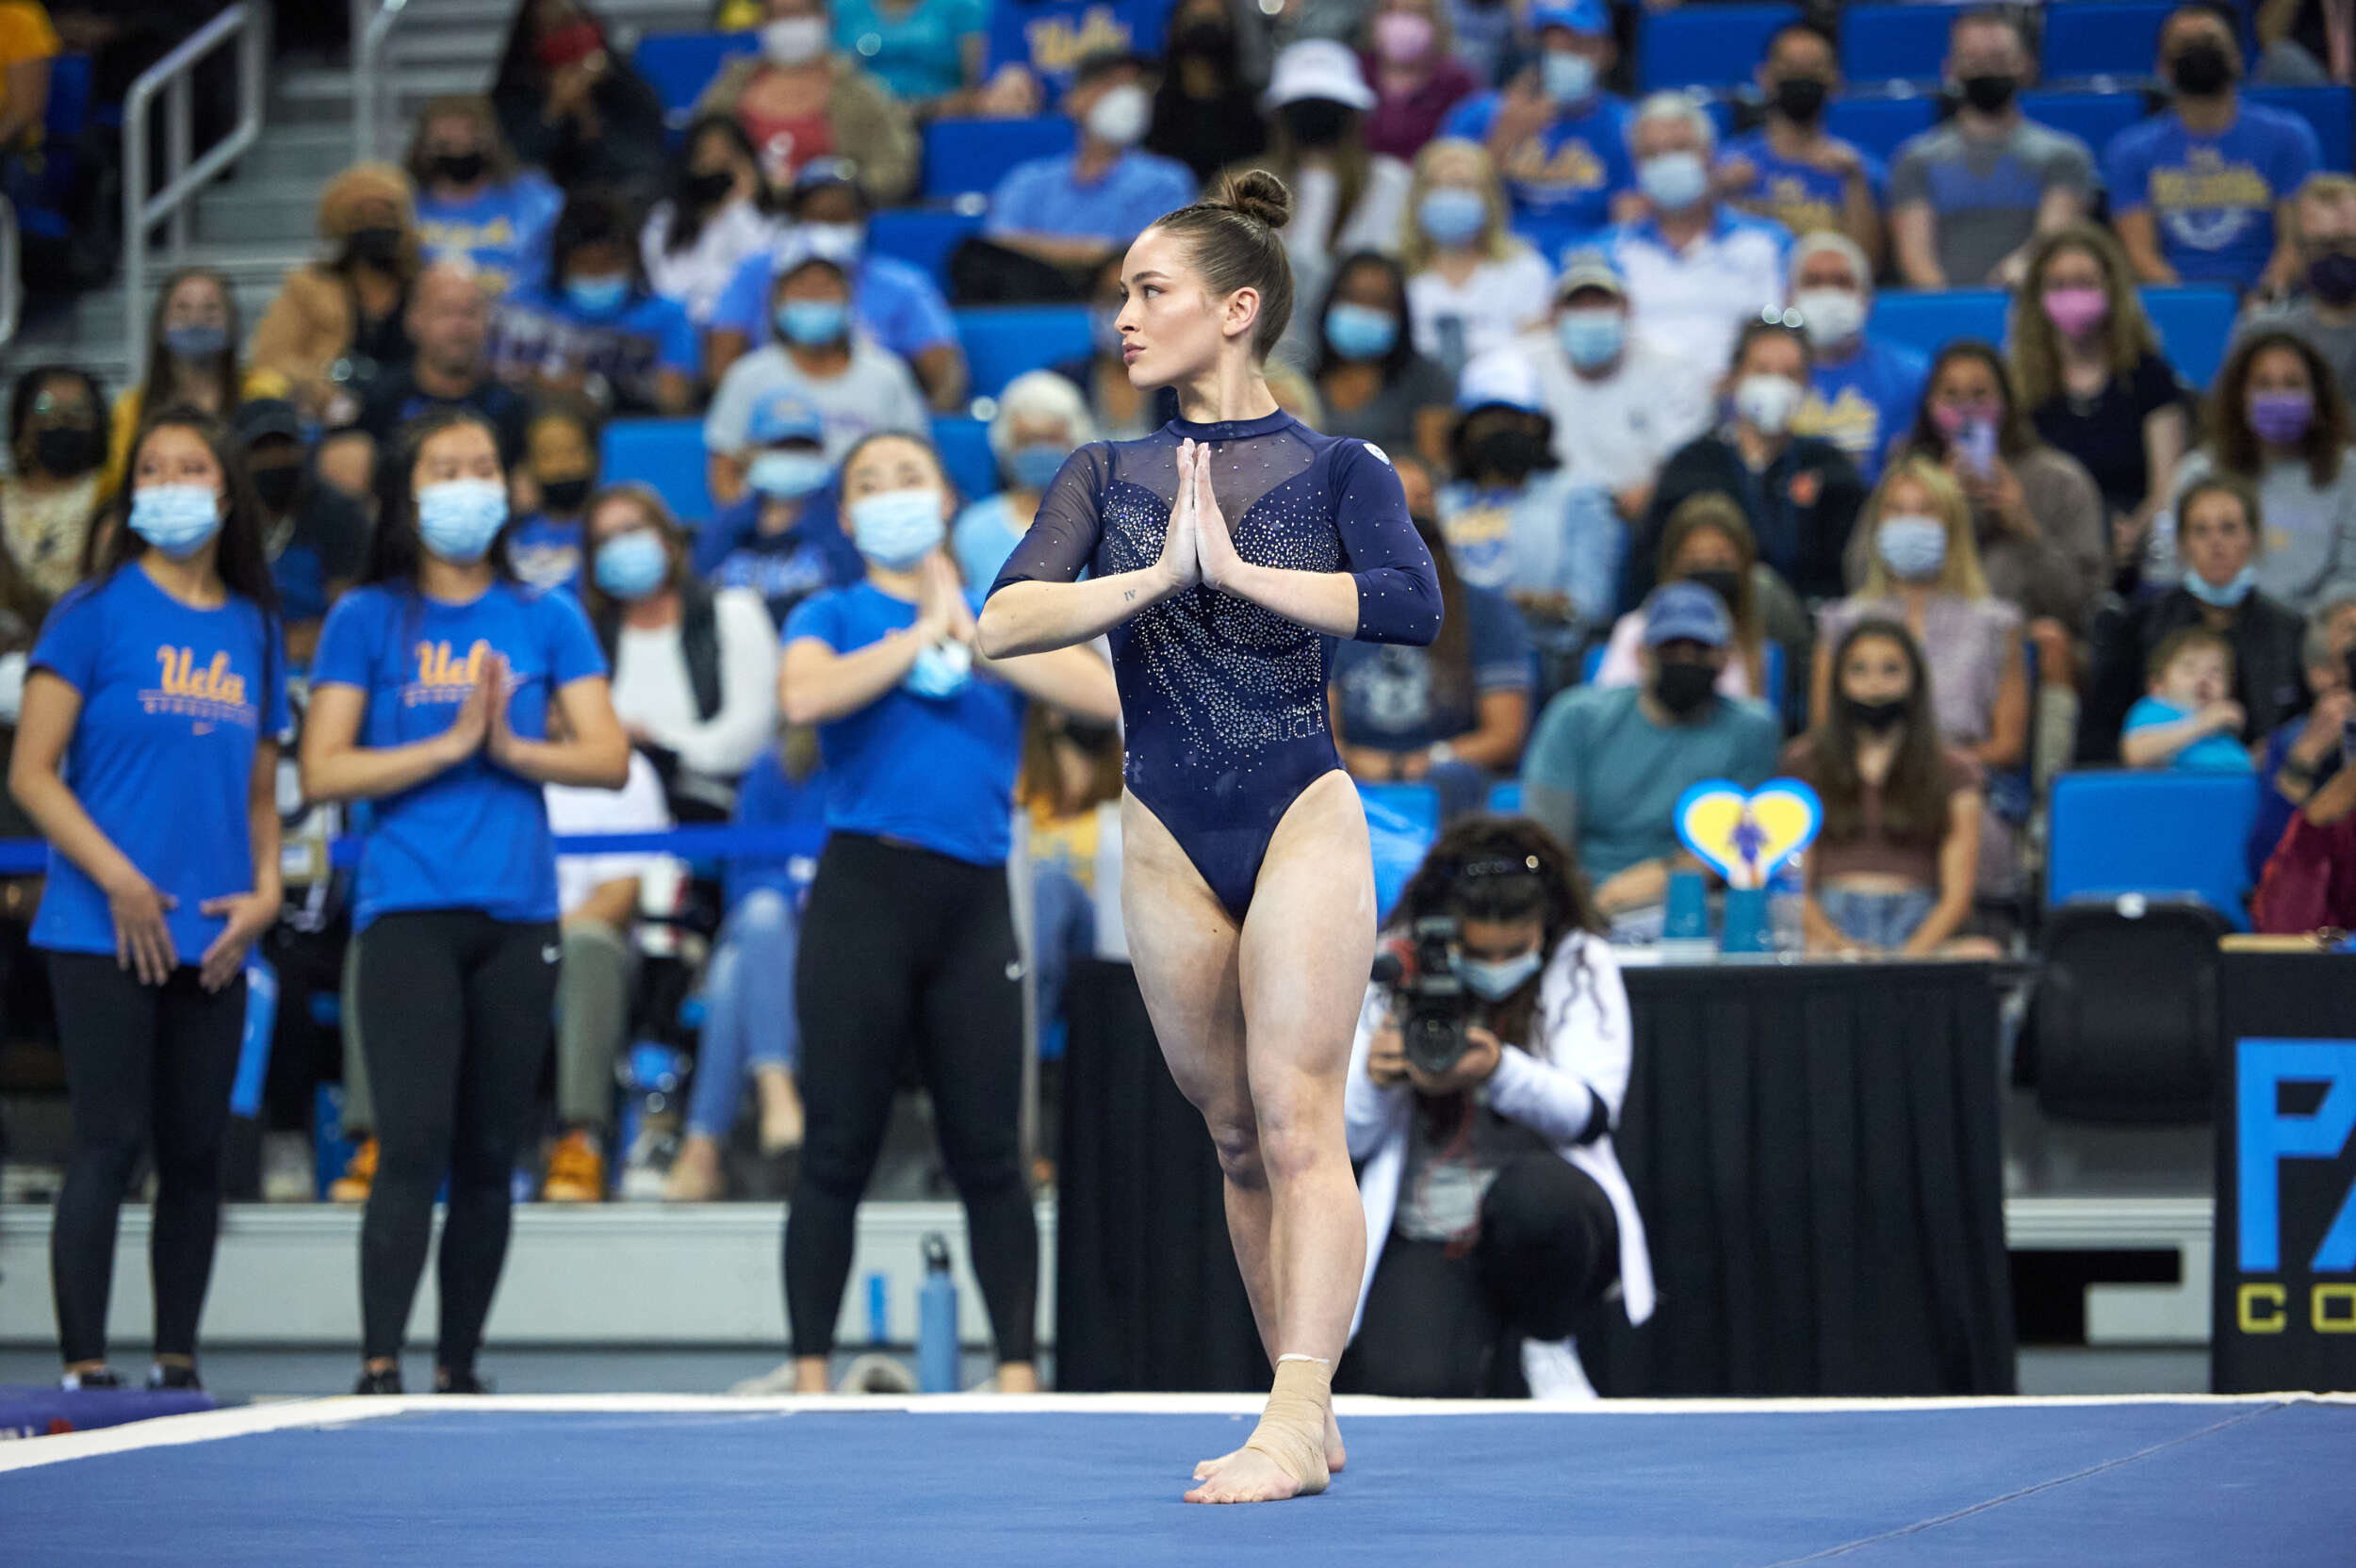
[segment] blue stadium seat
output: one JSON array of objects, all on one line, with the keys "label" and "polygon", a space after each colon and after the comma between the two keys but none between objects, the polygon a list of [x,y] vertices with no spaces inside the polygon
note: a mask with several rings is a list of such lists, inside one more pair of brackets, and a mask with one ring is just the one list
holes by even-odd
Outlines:
[{"label": "blue stadium seat", "polygon": [[1522,808],[1522,788],[1518,780],[1507,780],[1492,785],[1486,799],[1486,809],[1492,813],[1501,815],[1518,815]]},{"label": "blue stadium seat", "polygon": [[2064,774],[2052,784],[2046,901],[2049,908],[2076,898],[2106,898],[2128,892],[2197,895],[2240,930],[2250,929],[2243,901],[2250,886],[2246,856],[2247,838],[2258,805],[2258,784],[2252,776],[2122,771]]},{"label": "blue stadium seat", "polygon": [[2107,145],[2118,134],[2145,118],[2149,109],[2142,92],[2133,90],[2109,92],[2071,91],[2036,91],[2022,95],[2022,109],[2027,118],[2054,130],[2072,135],[2085,141],[2099,162]]},{"label": "blue stadium seat", "polygon": [[1939,78],[1946,54],[1951,24],[1956,14],[1969,8],[1967,3],[1924,4],[1858,4],[1844,8],[1841,19],[1841,67],[1843,77],[1852,85],[1889,79],[1934,82]]},{"label": "blue stadium seat", "polygon": [[1779,29],[1802,19],[1801,7],[1792,4],[1715,4],[1646,13],[1643,19],[1639,55],[1642,85],[1644,91],[1685,86],[1723,88],[1750,82],[1770,38]]},{"label": "blue stadium seat", "polygon": [[937,200],[968,192],[990,192],[1008,171],[1024,160],[1072,152],[1076,135],[1072,122],[1063,116],[1044,116],[1027,120],[939,120],[924,128],[923,195]]},{"label": "blue stadium seat", "polygon": [[874,214],[868,224],[868,246],[873,253],[903,260],[924,270],[944,291],[948,288],[948,259],[964,238],[980,232],[986,218],[981,212],[966,213],[944,207],[886,209]]},{"label": "blue stadium seat", "polygon": [[2201,389],[2208,386],[2221,365],[2239,304],[2232,288],[2212,286],[2148,286],[2139,291],[2145,309],[2162,338],[2166,355],[2188,383]]},{"label": "blue stadium seat", "polygon": [[2177,0],[2071,0],[2043,8],[2045,28],[2041,53],[2041,74],[2046,81],[2062,81],[2102,76],[2148,78],[2155,68],[2159,35],[2166,18],[2177,8]]},{"label": "blue stadium seat", "polygon": [[1907,97],[1841,97],[1827,107],[1825,124],[1828,132],[1888,162],[1906,140],[1931,128],[1936,123],[1938,100],[1925,94]]},{"label": "blue stadium seat", "polygon": [[1581,660],[1580,684],[1592,684],[1601,667],[1607,650],[1605,644],[1597,643],[1587,649]]},{"label": "blue stadium seat", "polygon": [[1964,288],[1937,292],[1883,292],[1875,300],[1871,324],[1873,334],[1925,353],[1934,353],[1946,343],[1959,337],[1975,337],[2001,344],[2004,338],[2009,296],[2004,290],[1992,288]]},{"label": "blue stadium seat", "polygon": [[676,129],[686,125],[695,102],[729,57],[758,53],[759,34],[750,31],[731,33],[665,33],[641,38],[633,53],[633,65],[640,75],[654,89],[664,108],[666,121]]},{"label": "blue stadium seat", "polygon": [[1088,356],[1093,350],[1088,308],[1078,305],[1041,305],[966,309],[956,312],[958,335],[967,353],[974,394],[995,397],[1010,380],[1021,373]]},{"label": "blue stadium seat", "polygon": [[92,57],[86,53],[60,54],[51,58],[49,93],[44,115],[44,133],[48,139],[66,139],[80,135],[90,123],[94,77]]},{"label": "blue stadium seat", "polygon": [[2324,170],[2346,172],[2356,167],[2356,108],[2349,87],[2342,85],[2293,87],[2251,87],[2242,90],[2249,100],[2286,110],[2307,121],[2318,137]]},{"label": "blue stadium seat", "polygon": [[964,499],[970,501],[994,494],[1002,487],[994,456],[988,444],[986,422],[961,416],[935,416],[932,420],[932,436],[946,473]]},{"label": "blue stadium seat", "polygon": [[1438,834],[1440,817],[1439,792],[1432,785],[1418,783],[1362,784],[1358,786],[1366,818],[1372,853],[1377,909],[1386,917]]},{"label": "blue stadium seat", "polygon": [[55,242],[69,239],[73,222],[65,214],[82,207],[76,194],[88,172],[78,155],[81,138],[94,128],[92,57],[79,53],[56,55],[51,61],[49,95],[44,115],[44,151],[35,174],[29,167],[22,187],[11,191],[18,203],[20,226],[25,235]]},{"label": "blue stadium seat", "polygon": [[651,485],[682,522],[694,528],[709,520],[714,510],[707,482],[707,456],[702,438],[702,421],[695,418],[645,418],[614,420],[604,428],[601,443],[601,477],[604,482],[638,482]]}]

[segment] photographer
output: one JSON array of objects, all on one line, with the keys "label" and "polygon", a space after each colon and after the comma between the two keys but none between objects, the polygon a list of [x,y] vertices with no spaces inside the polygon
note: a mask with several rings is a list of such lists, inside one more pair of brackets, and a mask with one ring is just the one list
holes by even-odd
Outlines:
[{"label": "photographer", "polygon": [[1610,1140],[1630,1073],[1631,1039],[1627,995],[1570,851],[1528,819],[1478,817],[1446,830],[1401,895],[1380,969],[1395,976],[1370,988],[1354,1043],[1344,1113],[1368,1228],[1367,1261],[1353,1344],[1337,1381],[1354,1392],[1436,1397],[1592,1396],[1570,1335],[1616,1284],[1631,1322],[1649,1317],[1655,1295],[1642,1222]]}]

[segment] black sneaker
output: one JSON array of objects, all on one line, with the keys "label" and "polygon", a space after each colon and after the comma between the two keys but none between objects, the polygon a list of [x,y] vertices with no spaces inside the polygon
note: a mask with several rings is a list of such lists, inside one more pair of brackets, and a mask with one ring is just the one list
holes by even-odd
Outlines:
[{"label": "black sneaker", "polygon": [[119,1390],[123,1386],[120,1378],[111,1368],[103,1367],[93,1371],[62,1373],[59,1387],[65,1391],[80,1391]]},{"label": "black sneaker", "polygon": [[405,1392],[401,1372],[397,1367],[379,1371],[364,1370],[353,1390],[355,1396],[401,1395]]},{"label": "black sneaker", "polygon": [[194,1367],[176,1364],[154,1364],[146,1380],[149,1391],[202,1391],[203,1385]]},{"label": "black sneaker", "polygon": [[434,1390],[437,1395],[485,1396],[494,1392],[493,1385],[479,1377],[471,1367],[456,1370],[437,1366]]}]

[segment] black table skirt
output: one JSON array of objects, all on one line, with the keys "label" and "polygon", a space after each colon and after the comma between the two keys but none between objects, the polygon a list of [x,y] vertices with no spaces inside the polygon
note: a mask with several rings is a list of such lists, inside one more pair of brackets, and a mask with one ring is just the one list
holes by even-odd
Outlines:
[{"label": "black table skirt", "polygon": [[[1631,968],[1627,979],[1636,1030],[1635,1069],[1617,1144],[1647,1227],[1661,1301],[1648,1325],[1608,1322],[1582,1337],[1582,1354],[1599,1389],[1621,1396],[1992,1394],[2015,1388],[1997,1129],[1996,994],[1984,965]],[[1057,1384],[1066,1391],[1264,1389],[1268,1373],[1226,1236],[1217,1167],[1200,1119],[1170,1083],[1127,966],[1088,962],[1071,977],[1057,1256]]]}]

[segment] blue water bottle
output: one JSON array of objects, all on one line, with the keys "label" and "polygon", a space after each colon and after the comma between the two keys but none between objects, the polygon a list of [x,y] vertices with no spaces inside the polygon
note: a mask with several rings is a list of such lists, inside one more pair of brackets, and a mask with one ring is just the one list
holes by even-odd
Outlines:
[{"label": "blue water bottle", "polygon": [[920,1294],[918,1365],[921,1393],[931,1394],[958,1392],[959,1347],[957,1295],[951,1270],[950,1253],[943,1236],[931,1233],[922,1242],[926,1276]]}]

